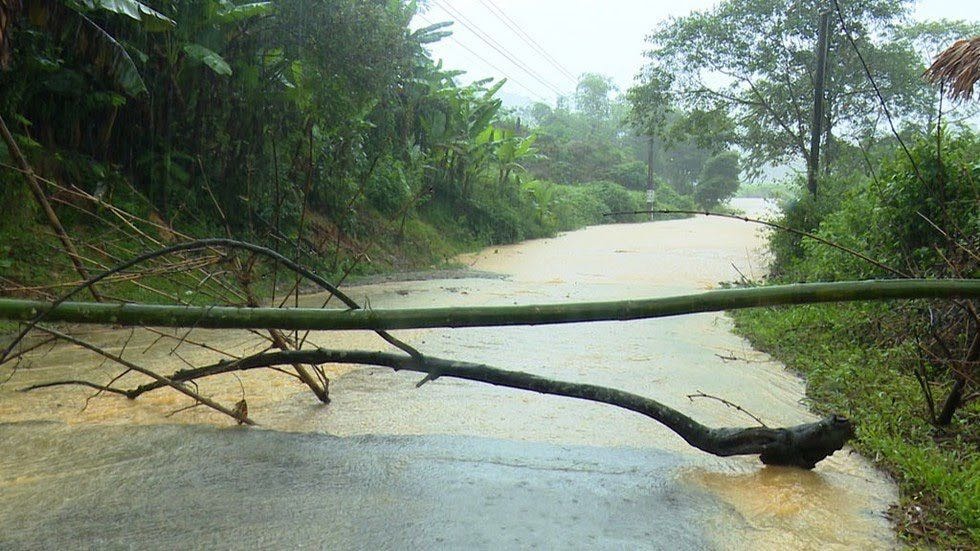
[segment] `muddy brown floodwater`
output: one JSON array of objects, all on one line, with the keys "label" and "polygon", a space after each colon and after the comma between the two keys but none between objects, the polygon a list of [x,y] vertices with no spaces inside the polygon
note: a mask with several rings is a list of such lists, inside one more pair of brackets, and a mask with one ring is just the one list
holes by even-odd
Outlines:
[{"label": "muddy brown floodwater", "polygon": [[[133,401],[68,387],[18,394],[15,389],[37,381],[76,377],[107,381],[118,371],[73,346],[38,352],[0,390],[0,548],[352,548],[375,549],[423,548],[874,549],[898,547],[884,512],[896,498],[894,484],[847,448],[810,471],[762,466],[756,458],[716,458],[688,447],[680,438],[648,418],[602,405],[441,378],[416,390],[417,376],[368,367],[330,366],[332,404],[322,407],[293,379],[268,370],[201,382],[200,391],[231,404],[246,390],[250,412],[262,429],[229,428],[227,420],[200,408],[172,413],[189,403],[176,393],[161,391]],[[398,332],[424,352],[563,379],[607,385],[657,399],[711,426],[746,426],[753,420],[714,401],[686,397],[700,391],[736,402],[772,426],[814,421],[803,402],[804,384],[732,332],[730,319],[719,313],[653,320],[552,326]],[[711,289],[720,282],[763,273],[762,238],[756,227],[739,221],[697,218],[649,223],[602,226],[463,256],[479,277],[387,283],[351,288],[352,296],[377,308],[521,304],[662,296]],[[162,372],[216,360],[212,351],[145,333],[102,329],[89,331],[87,338]],[[246,332],[195,331],[190,339],[237,354],[258,350],[263,342]],[[336,347],[383,349],[384,343],[371,333],[313,334],[312,343]],[[736,205],[754,215],[766,209],[762,201],[742,200]],[[311,294],[305,304],[316,305],[324,297]],[[126,374],[122,386],[138,379]]]}]

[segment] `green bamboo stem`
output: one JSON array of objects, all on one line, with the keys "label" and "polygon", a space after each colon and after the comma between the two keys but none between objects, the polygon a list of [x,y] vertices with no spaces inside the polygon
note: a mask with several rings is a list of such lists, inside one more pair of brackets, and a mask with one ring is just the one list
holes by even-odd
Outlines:
[{"label": "green bamboo stem", "polygon": [[750,288],[716,290],[702,293],[659,298],[614,301],[514,306],[419,308],[411,309],[344,310],[218,307],[202,307],[167,305],[63,302],[54,306],[48,302],[0,298],[0,319],[15,321],[30,321],[43,312],[45,321],[133,326],[305,330],[386,330],[420,328],[506,326],[631,320],[767,306],[854,301],[909,299],[980,299],[980,279],[909,280],[879,280],[797,284]]}]

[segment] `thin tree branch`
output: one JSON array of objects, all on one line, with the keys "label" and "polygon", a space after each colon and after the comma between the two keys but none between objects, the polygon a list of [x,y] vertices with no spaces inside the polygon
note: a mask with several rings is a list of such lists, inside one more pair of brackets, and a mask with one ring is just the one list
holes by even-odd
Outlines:
[{"label": "thin tree branch", "polygon": [[758,417],[737,404],[723,398],[707,394],[700,390],[694,394],[687,395],[688,400],[692,401],[696,398],[703,398],[717,401],[730,408],[735,409],[747,415],[757,422],[761,427],[767,427],[767,425]]},{"label": "thin tree branch", "polygon": [[231,417],[242,423],[254,425],[254,421],[231,410],[206,397],[199,394],[174,381],[116,355],[108,352],[93,344],[45,326],[37,326],[37,329],[92,351],[127,368],[152,378],[161,385],[170,387],[200,403]]}]

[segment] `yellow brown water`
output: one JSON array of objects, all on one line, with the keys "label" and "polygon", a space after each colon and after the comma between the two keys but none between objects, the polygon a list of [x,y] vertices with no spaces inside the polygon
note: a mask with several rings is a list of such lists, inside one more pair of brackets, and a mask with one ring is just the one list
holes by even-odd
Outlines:
[{"label": "yellow brown water", "polygon": [[[199,456],[213,446],[249,445],[249,452],[227,451],[245,472],[287,448],[310,446],[332,456],[345,448],[344,477],[362,467],[378,477],[344,481],[347,509],[302,491],[288,501],[313,504],[347,526],[333,545],[378,548],[371,534],[392,532],[393,549],[412,542],[426,547],[501,546],[740,548],[887,548],[897,546],[883,512],[896,497],[892,484],[854,453],[840,452],[811,471],[764,467],[754,458],[716,458],[689,448],[679,437],[646,418],[605,406],[445,379],[415,389],[417,377],[374,368],[329,367],[333,403],[323,408],[294,379],[267,370],[200,382],[202,391],[228,404],[238,400],[244,386],[252,416],[270,431],[205,431],[192,425],[229,423],[201,407],[168,415],[189,403],[186,398],[163,390],[131,401],[67,386],[23,394],[11,390],[32,382],[63,378],[106,380],[118,371],[70,346],[37,353],[0,391],[0,423],[6,422],[0,466],[0,505],[16,507],[16,489],[33,496],[56,492],[58,473],[89,473],[81,459],[94,453],[85,442],[102,442],[90,462],[112,465],[151,453],[132,442],[156,439],[157,453],[179,448],[165,463],[210,473]],[[753,420],[714,401],[687,397],[698,392],[722,396],[755,413],[771,426],[814,420],[802,403],[803,383],[731,333],[731,322],[723,315],[701,314],[641,322],[578,324],[550,327],[407,331],[398,334],[427,353],[486,363],[558,378],[607,385],[655,398],[711,426],[748,426]],[[762,238],[754,226],[731,220],[699,218],[651,223],[594,227],[553,238],[494,248],[460,258],[476,270],[504,274],[506,278],[477,277],[384,283],[353,288],[353,297],[379,307],[512,304],[611,299],[676,294],[712,288],[720,281],[757,276],[763,271]],[[85,337],[162,372],[216,360],[214,352],[147,333],[105,329],[92,331]],[[263,342],[245,332],[194,331],[189,339],[238,354],[256,351]],[[371,333],[314,334],[310,341],[327,347],[380,348],[385,344]],[[305,546],[298,530],[271,509],[261,516],[274,541]],[[154,465],[153,489],[164,503],[186,499]],[[456,509],[455,522],[424,520],[394,529],[391,514],[440,517],[444,507]],[[252,488],[273,494],[300,491],[262,470]],[[208,494],[247,501],[253,494],[230,483],[210,485]],[[288,470],[336,482],[336,472],[323,473],[297,457]],[[380,454],[398,457],[396,469],[364,457]],[[0,508],[0,524],[23,523],[38,522],[7,514]],[[343,438],[310,441],[286,433],[327,434]],[[742,209],[760,211],[761,202],[744,201]],[[235,512],[222,517],[233,532]],[[150,506],[132,497],[126,507]],[[323,297],[307,296],[306,304],[317,304]],[[54,425],[25,423],[34,420],[57,421]],[[127,374],[122,387],[138,379]],[[460,477],[473,479],[461,490]],[[482,517],[480,529],[468,526]],[[97,487],[84,495],[102,495]]]}]

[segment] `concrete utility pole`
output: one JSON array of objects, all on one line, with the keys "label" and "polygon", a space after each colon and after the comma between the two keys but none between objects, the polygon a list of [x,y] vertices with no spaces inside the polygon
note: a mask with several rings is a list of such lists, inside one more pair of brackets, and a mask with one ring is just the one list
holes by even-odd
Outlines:
[{"label": "concrete utility pole", "polygon": [[[648,137],[647,180],[647,189],[646,196],[647,210],[652,211],[654,207],[655,196],[653,163],[654,157],[654,140],[652,136]],[[654,213],[650,212],[649,217],[650,221],[654,221]]]},{"label": "concrete utility pole", "polygon": [[807,187],[812,196],[817,194],[817,175],[819,166],[820,142],[822,131],[825,81],[827,50],[827,37],[829,25],[830,11],[826,10],[820,14],[818,41],[815,54],[816,60],[813,116],[811,130],[810,150],[808,162]]}]

